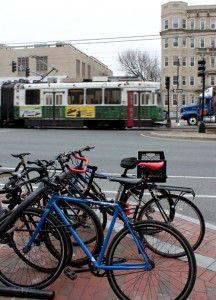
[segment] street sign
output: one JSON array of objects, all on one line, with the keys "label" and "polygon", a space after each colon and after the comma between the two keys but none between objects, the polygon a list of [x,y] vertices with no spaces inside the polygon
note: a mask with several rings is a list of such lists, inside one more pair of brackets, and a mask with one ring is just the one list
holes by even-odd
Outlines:
[{"label": "street sign", "polygon": [[173,89],[173,91],[172,89],[173,93],[179,93],[183,92],[183,89]]}]

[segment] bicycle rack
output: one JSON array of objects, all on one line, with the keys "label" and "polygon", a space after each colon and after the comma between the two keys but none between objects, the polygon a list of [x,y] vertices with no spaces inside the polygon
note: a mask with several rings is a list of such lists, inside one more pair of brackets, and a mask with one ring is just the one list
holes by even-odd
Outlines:
[{"label": "bicycle rack", "polygon": [[52,292],[26,288],[22,288],[6,287],[1,287],[0,290],[0,296],[11,297],[29,298],[42,299],[53,299],[55,295],[55,293],[53,290]]}]

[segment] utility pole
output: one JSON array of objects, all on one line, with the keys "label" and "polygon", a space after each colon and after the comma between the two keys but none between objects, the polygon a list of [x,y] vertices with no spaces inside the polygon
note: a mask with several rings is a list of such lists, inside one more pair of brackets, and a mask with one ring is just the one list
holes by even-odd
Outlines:
[{"label": "utility pole", "polygon": [[[177,99],[176,114],[176,123],[179,123],[179,112],[178,114],[179,108],[179,92],[177,95]],[[178,57],[177,62],[177,92],[179,89],[179,71],[180,61]]]},{"label": "utility pole", "polygon": [[141,103],[140,104],[141,100],[140,98],[141,96],[141,91],[137,91],[138,95],[138,113],[137,111],[138,117],[138,128],[142,127],[141,126],[141,105],[140,107]]},{"label": "utility pole", "polygon": [[206,127],[203,119],[204,113],[204,109],[205,91],[205,76],[206,66],[205,68],[206,62],[204,58],[202,58],[202,59],[198,61],[198,77],[201,77],[202,79],[202,96],[201,111],[200,122],[198,132],[201,133],[205,133],[206,131]]},{"label": "utility pole", "polygon": [[165,77],[165,85],[167,92],[168,109],[167,123],[167,127],[171,127],[170,111],[170,101],[169,97],[170,85],[170,77]]}]

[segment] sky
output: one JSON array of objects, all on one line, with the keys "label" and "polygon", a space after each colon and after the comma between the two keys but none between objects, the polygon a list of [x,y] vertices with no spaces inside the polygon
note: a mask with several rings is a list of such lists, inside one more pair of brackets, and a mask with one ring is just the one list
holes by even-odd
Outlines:
[{"label": "sky", "polygon": [[[106,1],[100,0],[81,0],[77,1],[65,0],[58,1],[48,0],[39,0],[35,1],[23,0],[12,0],[1,2],[0,19],[0,26],[1,30],[0,39],[0,43],[6,44],[13,43],[64,41],[86,39],[94,39],[112,37],[121,37],[151,35],[158,35],[160,31],[160,24],[161,5],[169,1],[161,0],[134,0],[129,2],[124,0],[110,0]],[[156,56],[160,57],[160,39],[147,40],[107,43],[101,43],[83,44],[76,42],[72,42],[73,45],[87,54],[95,57],[108,66],[114,73],[114,75],[122,75],[118,61],[118,54],[128,49],[132,49],[150,52],[152,56]],[[216,0],[187,0],[189,5],[216,4]]]}]

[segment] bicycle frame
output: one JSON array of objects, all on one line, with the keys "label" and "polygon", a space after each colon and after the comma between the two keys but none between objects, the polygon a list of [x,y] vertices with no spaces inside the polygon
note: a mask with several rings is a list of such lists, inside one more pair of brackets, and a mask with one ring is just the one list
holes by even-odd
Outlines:
[{"label": "bicycle frame", "polygon": [[[125,270],[138,269],[149,270],[152,268],[152,264],[145,250],[143,245],[140,240],[136,235],[132,228],[132,226],[129,221],[126,215],[121,207],[118,203],[104,202],[100,202],[89,199],[83,199],[68,197],[64,197],[57,195],[52,195],[42,216],[32,235],[26,245],[23,249],[24,253],[28,253],[33,245],[34,241],[38,234],[45,221],[46,218],[53,210],[61,221],[62,221],[63,225],[67,227],[73,237],[87,256],[92,263],[95,268],[106,270]],[[97,261],[93,256],[81,239],[58,205],[58,202],[61,202],[63,200],[68,203],[75,204],[90,204],[100,206],[107,206],[114,207],[114,213],[100,252],[98,256]],[[137,247],[140,254],[143,258],[144,262],[143,264],[125,264],[103,265],[103,258],[107,248],[115,223],[120,213],[124,222],[124,223],[128,229]]]}]

